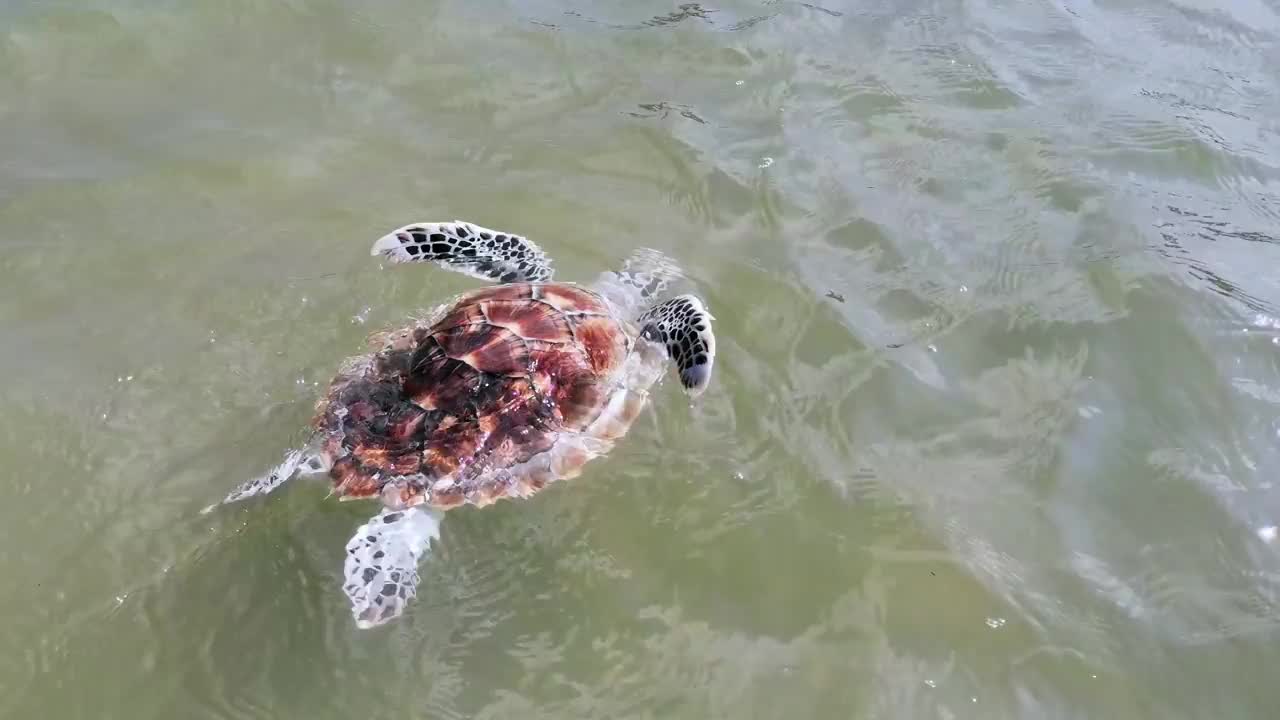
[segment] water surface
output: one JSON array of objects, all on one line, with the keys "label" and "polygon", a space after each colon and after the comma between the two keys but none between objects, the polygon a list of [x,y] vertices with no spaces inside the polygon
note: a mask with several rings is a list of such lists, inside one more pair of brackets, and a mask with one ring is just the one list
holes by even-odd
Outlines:
[{"label": "water surface", "polygon": [[[1280,570],[1274,528],[1280,520],[1280,17],[1273,1],[858,2],[729,0],[715,5],[575,0],[177,3],[12,1],[0,10],[0,482],[0,568],[0,716],[18,718],[1269,718],[1280,705]],[[618,451],[530,501],[450,513],[410,614],[384,629],[357,630],[339,587],[343,543],[374,508],[326,501],[323,485],[297,483],[269,498],[203,517],[197,511],[298,443],[319,389],[366,335],[477,283],[430,268],[384,268],[367,254],[375,237],[407,222],[456,218],[528,235],[555,257],[560,278],[586,280],[643,246],[674,256],[717,317],[720,356],[711,390],[691,404],[670,380]]]}]

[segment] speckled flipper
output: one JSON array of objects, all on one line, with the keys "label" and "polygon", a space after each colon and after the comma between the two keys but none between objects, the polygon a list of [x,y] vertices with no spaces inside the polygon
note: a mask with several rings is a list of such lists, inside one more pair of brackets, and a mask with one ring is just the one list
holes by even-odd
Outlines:
[{"label": "speckled flipper", "polygon": [[282,462],[266,474],[245,481],[225,497],[221,502],[205,507],[201,512],[207,514],[220,504],[230,504],[257,495],[270,493],[298,474],[312,474],[327,471],[322,458],[311,448],[289,450]]},{"label": "speckled flipper", "polygon": [[630,315],[639,311],[664,292],[672,281],[680,277],[681,273],[677,265],[662,252],[648,248],[641,248],[634,251],[624,262],[620,270],[605,271],[597,279],[592,289],[603,294],[626,314]]},{"label": "speckled flipper", "polygon": [[528,281],[544,282],[551,279],[553,272],[549,259],[537,245],[522,236],[494,230],[457,220],[452,222],[411,224],[400,228],[378,239],[372,247],[371,254],[385,256],[393,262],[433,262],[442,267],[484,280],[506,283]]},{"label": "speckled flipper", "polygon": [[647,337],[663,343],[677,367],[682,385],[690,394],[697,395],[705,389],[711,377],[715,356],[715,340],[712,328],[712,317],[697,296],[685,294],[657,304],[646,310],[640,317],[640,324]]},{"label": "speckled flipper", "polygon": [[385,509],[359,528],[347,544],[343,588],[350,601],[357,627],[371,628],[399,616],[416,595],[416,589],[420,579],[417,568],[431,541],[439,537],[440,513],[416,508],[404,510]]}]

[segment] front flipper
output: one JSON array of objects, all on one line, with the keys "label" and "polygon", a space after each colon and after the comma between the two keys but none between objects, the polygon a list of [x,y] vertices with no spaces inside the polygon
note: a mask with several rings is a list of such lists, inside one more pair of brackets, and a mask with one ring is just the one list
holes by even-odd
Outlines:
[{"label": "front flipper", "polygon": [[352,612],[358,627],[365,629],[382,624],[400,615],[409,602],[416,596],[416,589],[420,579],[417,568],[431,541],[438,538],[441,514],[437,511],[410,508],[396,511],[385,509],[359,528],[346,546],[343,589],[352,604]]},{"label": "front flipper", "polygon": [[626,259],[621,269],[607,271],[599,275],[593,288],[607,297],[626,314],[631,315],[650,303],[654,298],[663,294],[670,283],[680,277],[682,273],[674,261],[658,250],[647,248],[638,248]]},{"label": "front flipper", "polygon": [[545,253],[535,244],[524,237],[456,220],[452,222],[412,224],[402,227],[378,239],[372,247],[371,255],[384,255],[393,262],[433,262],[442,267],[480,279],[505,283],[530,281],[542,283],[551,279],[554,271]]},{"label": "front flipper", "polygon": [[715,357],[715,339],[712,328],[712,317],[697,296],[685,294],[650,307],[641,315],[640,324],[644,332],[649,338],[663,343],[669,355],[677,366],[682,385],[689,394],[698,395],[705,389],[710,380]]}]

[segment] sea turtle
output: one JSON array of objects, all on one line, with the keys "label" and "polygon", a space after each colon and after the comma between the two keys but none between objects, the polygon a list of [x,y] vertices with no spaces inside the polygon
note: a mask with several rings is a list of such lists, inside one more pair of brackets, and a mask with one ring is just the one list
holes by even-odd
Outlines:
[{"label": "sea turtle", "polygon": [[221,502],[229,503],[272,491],[296,475],[327,473],[339,500],[378,498],[383,506],[347,543],[343,586],[358,626],[368,628],[395,618],[416,595],[419,563],[433,539],[438,538],[442,511],[461,505],[485,506],[503,498],[526,498],[552,481],[577,476],[586,462],[609,451],[638,415],[669,362],[673,362],[684,390],[692,396],[702,392],[710,380],[716,352],[710,314],[694,294],[657,300],[678,271],[658,254],[634,255],[617,271],[603,272],[590,286],[552,280],[553,269],[545,253],[527,238],[461,221],[405,225],[376,240],[370,253],[397,263],[428,262],[497,284],[466,292],[408,326],[371,335],[368,353],[344,361],[316,408],[310,440],[267,475],[243,483]]}]

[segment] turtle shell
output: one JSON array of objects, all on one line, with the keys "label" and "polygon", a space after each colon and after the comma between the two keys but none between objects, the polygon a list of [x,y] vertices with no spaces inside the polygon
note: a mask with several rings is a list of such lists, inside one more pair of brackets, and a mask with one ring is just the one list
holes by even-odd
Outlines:
[{"label": "turtle shell", "polygon": [[608,450],[613,440],[623,434],[643,405],[643,393],[630,390],[617,381],[635,341],[634,327],[614,317],[605,301],[596,293],[568,283],[517,283],[480,289],[463,295],[433,319],[375,337],[376,352],[353,361],[334,379],[313,421],[321,433],[336,493],[345,499],[380,495],[391,507],[425,503],[442,509],[465,503],[484,505],[505,496],[527,496],[552,480],[574,476],[588,459]]}]

